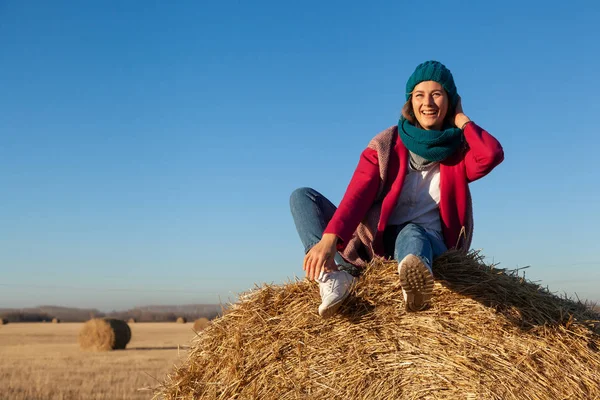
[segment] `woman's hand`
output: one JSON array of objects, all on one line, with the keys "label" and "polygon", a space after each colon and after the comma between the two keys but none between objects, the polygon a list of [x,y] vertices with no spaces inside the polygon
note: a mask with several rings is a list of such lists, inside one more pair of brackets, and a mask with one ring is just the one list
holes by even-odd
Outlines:
[{"label": "woman's hand", "polygon": [[464,114],[462,106],[462,99],[459,97],[456,107],[455,117],[454,120],[454,124],[457,128],[461,128],[462,129],[466,123],[470,121],[470,119]]},{"label": "woman's hand", "polygon": [[309,250],[304,259],[303,268],[306,273],[306,277],[310,280],[314,280],[319,277],[322,270],[324,270],[328,272],[338,270],[334,260],[334,257],[337,251],[336,247],[338,238],[333,234],[324,234],[321,240]]}]

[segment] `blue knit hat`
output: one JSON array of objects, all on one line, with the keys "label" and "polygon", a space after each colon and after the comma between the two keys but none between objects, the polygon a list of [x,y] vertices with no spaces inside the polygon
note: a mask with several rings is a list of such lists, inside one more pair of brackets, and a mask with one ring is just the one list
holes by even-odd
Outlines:
[{"label": "blue knit hat", "polygon": [[456,106],[459,97],[451,71],[438,61],[427,61],[417,66],[417,67],[408,80],[406,86],[406,100],[408,101],[416,85],[424,81],[434,81],[441,84],[448,94],[451,106]]}]

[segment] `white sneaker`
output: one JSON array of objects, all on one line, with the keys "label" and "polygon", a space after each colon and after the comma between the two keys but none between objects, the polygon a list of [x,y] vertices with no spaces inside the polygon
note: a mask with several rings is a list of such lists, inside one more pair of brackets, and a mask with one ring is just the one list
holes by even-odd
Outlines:
[{"label": "white sneaker", "polygon": [[406,311],[420,311],[424,309],[429,305],[432,295],[434,284],[433,274],[420,258],[412,254],[408,254],[399,264],[398,271],[399,272],[403,295],[405,303]]},{"label": "white sneaker", "polygon": [[348,296],[355,280],[355,278],[346,271],[331,271],[333,272],[323,273],[316,279],[319,283],[322,302],[318,309],[319,313],[322,318],[329,318],[338,310],[342,303]]}]

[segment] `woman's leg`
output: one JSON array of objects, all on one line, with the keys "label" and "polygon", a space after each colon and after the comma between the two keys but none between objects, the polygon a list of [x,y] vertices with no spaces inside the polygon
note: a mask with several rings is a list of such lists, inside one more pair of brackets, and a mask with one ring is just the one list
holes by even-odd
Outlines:
[{"label": "woman's leg", "polygon": [[396,237],[393,255],[395,260],[401,262],[407,255],[412,254],[420,258],[431,272],[433,261],[447,250],[445,243],[439,238],[434,235],[429,233],[423,228],[417,224],[409,223],[399,229]]},{"label": "woman's leg", "polygon": [[[304,187],[295,190],[291,195],[290,200],[290,206],[295,225],[306,254],[311,248],[321,240],[324,230],[336,211],[336,207],[324,196],[317,191],[311,188]],[[344,260],[338,252],[334,257],[339,270],[344,270],[356,277],[358,273],[358,269]]]},{"label": "woman's leg", "polygon": [[[293,192],[290,199],[290,205],[295,224],[306,253],[321,240],[324,230],[336,211],[336,207],[326,198],[314,189],[308,188],[300,188]],[[352,265],[344,261],[340,254],[336,252],[334,258],[338,267],[338,271],[333,271],[323,274],[317,279],[319,283],[322,302],[318,310],[319,314],[325,319],[335,314],[345,299],[349,296],[351,287],[355,280],[353,276],[358,270]]]},{"label": "woman's leg", "polygon": [[409,223],[399,229],[395,242],[394,257],[399,263],[398,269],[407,311],[418,311],[427,307],[431,299],[433,288],[433,277],[432,270],[433,260],[446,251],[446,247],[443,241],[434,235],[430,234],[420,226],[415,224]]}]

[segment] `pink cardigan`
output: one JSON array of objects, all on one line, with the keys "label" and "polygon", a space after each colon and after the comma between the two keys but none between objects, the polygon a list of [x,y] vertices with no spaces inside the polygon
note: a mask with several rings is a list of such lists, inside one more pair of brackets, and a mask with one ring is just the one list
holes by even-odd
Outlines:
[{"label": "pink cardigan", "polygon": [[[362,153],[357,167],[340,204],[324,233],[332,233],[338,236],[338,250],[343,252],[367,214],[376,204],[381,207],[377,211],[378,221],[372,244],[373,253],[383,256],[383,234],[389,218],[400,195],[406,174],[408,152],[397,132],[397,127],[391,127],[374,138],[386,137],[393,141],[386,146],[393,146],[388,155],[382,157],[376,149],[385,148],[385,144],[372,145],[373,141]],[[503,149],[500,144],[494,137],[471,121],[465,126],[464,135],[467,145],[463,151],[458,151],[452,156],[440,163],[440,202],[439,207],[443,236],[448,248],[461,248],[468,250],[471,240],[470,235],[473,229],[470,191],[468,184],[486,175],[504,159]],[[358,263],[347,260],[363,267],[365,263]],[[382,172],[382,164],[387,164]],[[464,237],[466,232],[469,237]]]}]

